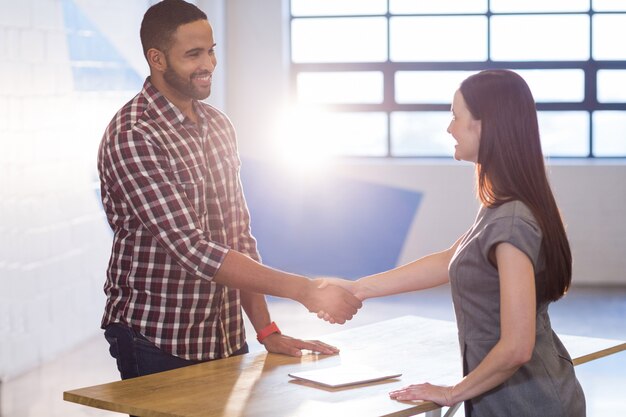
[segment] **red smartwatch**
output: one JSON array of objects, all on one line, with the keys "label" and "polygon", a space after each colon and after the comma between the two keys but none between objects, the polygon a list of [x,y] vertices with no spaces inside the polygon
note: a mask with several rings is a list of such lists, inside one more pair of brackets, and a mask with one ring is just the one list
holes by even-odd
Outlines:
[{"label": "red smartwatch", "polygon": [[259,343],[263,343],[263,340],[270,335],[274,333],[282,334],[275,322],[271,322],[270,324],[257,333],[257,339]]}]

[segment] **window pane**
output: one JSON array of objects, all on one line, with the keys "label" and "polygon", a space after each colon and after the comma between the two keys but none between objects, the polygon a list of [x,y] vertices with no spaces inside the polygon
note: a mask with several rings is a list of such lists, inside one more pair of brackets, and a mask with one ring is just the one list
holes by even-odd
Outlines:
[{"label": "window pane", "polygon": [[597,93],[598,101],[604,103],[626,102],[626,70],[599,70],[597,73]]},{"label": "window pane", "polygon": [[543,151],[545,156],[587,157],[589,153],[589,116],[587,112],[581,111],[538,111],[539,126]]},{"label": "window pane", "polygon": [[475,72],[469,71],[398,71],[395,76],[395,99],[397,103],[419,103],[440,104],[451,103],[453,98],[454,93],[462,81]]},{"label": "window pane", "polygon": [[387,115],[383,112],[329,112],[314,106],[299,106],[293,108],[285,115],[276,135],[277,152],[281,152],[288,156],[293,155],[295,159],[336,156],[341,155],[370,156],[387,156]]},{"label": "window pane", "polygon": [[490,5],[491,11],[495,13],[518,12],[565,12],[588,11],[590,6],[589,0],[526,0],[522,1],[516,0],[491,0]]},{"label": "window pane", "polygon": [[291,0],[291,13],[295,16],[312,16],[316,15],[320,16],[339,15],[360,15],[385,14],[387,10],[386,0]]},{"label": "window pane", "polygon": [[536,102],[582,102],[584,98],[585,82],[583,70],[574,69],[552,70],[536,69],[538,70],[516,70],[516,72],[524,78],[528,84],[532,92]]},{"label": "window pane", "polygon": [[391,152],[393,156],[451,156],[454,152],[454,140],[446,131],[451,119],[450,112],[393,112],[391,116]]},{"label": "window pane", "polygon": [[327,113],[323,116],[315,119],[316,133],[309,136],[315,141],[319,141],[321,137],[335,155],[376,156],[387,156],[387,114],[380,112],[371,112],[349,113],[335,112],[337,113]]},{"label": "window pane", "polygon": [[385,18],[327,18],[293,19],[292,24],[292,62],[378,62],[385,61],[387,57],[387,27]]},{"label": "window pane", "polygon": [[594,155],[608,157],[617,156],[622,157],[626,157],[626,112],[622,111],[598,111],[593,113],[593,117],[594,151]]},{"label": "window pane", "polygon": [[563,16],[551,15],[535,15],[531,16],[494,16],[491,20],[492,60],[508,61],[587,60],[589,56],[589,17],[585,15],[567,15]]},{"label": "window pane", "polygon": [[608,15],[602,14],[597,14],[593,16],[593,57],[597,60],[626,60],[626,47],[624,47],[624,39],[626,39],[626,14],[612,14]]},{"label": "window pane", "polygon": [[317,106],[293,106],[280,119],[274,136],[277,156],[281,154],[290,161],[297,161],[308,162],[341,155],[370,156],[384,156],[388,155],[387,126],[387,115],[383,112],[329,112]]},{"label": "window pane", "polygon": [[313,72],[309,73],[303,72],[298,74],[297,79],[297,83],[298,99],[300,103],[383,103],[383,74],[380,72]]},{"label": "window pane", "polygon": [[[483,16],[453,16],[449,17],[399,17],[391,18],[390,26],[391,38],[391,50],[390,55],[392,61],[484,61],[487,57],[487,19]],[[463,36],[451,36],[451,30],[462,35]]]},{"label": "window pane", "polygon": [[448,13],[485,13],[487,10],[487,4],[486,0],[448,0],[426,1],[404,0],[390,0],[390,12],[393,14]]},{"label": "window pane", "polygon": [[594,11],[626,11],[626,0],[593,0],[592,4]]}]

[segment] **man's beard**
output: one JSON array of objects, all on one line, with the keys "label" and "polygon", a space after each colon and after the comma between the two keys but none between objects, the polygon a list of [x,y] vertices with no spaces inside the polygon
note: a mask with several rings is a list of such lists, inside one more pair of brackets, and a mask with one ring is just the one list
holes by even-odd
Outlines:
[{"label": "man's beard", "polygon": [[205,100],[210,94],[210,88],[208,93],[199,90],[194,86],[192,81],[193,77],[206,75],[208,72],[200,72],[192,74],[189,79],[182,78],[169,64],[163,75],[164,80],[172,87],[181,94],[197,100]]}]

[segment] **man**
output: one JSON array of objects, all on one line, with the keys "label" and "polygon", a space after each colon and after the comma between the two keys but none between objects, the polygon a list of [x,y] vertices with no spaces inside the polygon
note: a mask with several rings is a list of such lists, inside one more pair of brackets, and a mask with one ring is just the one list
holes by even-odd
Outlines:
[{"label": "man", "polygon": [[123,379],[152,373],[247,352],[241,308],[245,310],[257,333],[258,338],[268,351],[298,356],[304,348],[326,354],[337,353],[337,348],[315,341],[302,341],[282,335],[270,317],[263,293],[290,298],[300,302],[311,311],[327,310],[340,324],[350,319],[362,303],[346,291],[337,287],[318,288],[315,282],[304,277],[275,270],[260,264],[255,240],[250,233],[249,215],[239,179],[239,161],[234,129],[227,117],[215,108],[199,101],[209,97],[216,60],[212,29],[205,14],[195,6],[180,0],[165,0],[149,8],[143,19],[140,33],[144,53],[150,67],[150,74],[141,91],[114,116],[101,142],[98,159],[102,201],[114,235],[105,288],[107,299],[102,325]]}]

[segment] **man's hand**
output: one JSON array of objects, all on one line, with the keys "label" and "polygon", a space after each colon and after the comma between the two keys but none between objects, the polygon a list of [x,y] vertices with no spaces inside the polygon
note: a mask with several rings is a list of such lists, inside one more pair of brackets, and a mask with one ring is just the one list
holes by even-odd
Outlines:
[{"label": "man's hand", "polygon": [[307,288],[301,299],[301,303],[311,312],[318,314],[321,310],[333,318],[332,322],[343,324],[354,316],[362,305],[362,302],[347,290],[338,286],[330,285],[320,288],[320,282],[312,280],[307,284]]},{"label": "man's hand", "polygon": [[288,355],[291,356],[298,357],[302,356],[302,349],[309,350],[319,353],[330,355],[339,353],[339,349],[335,347],[316,340],[305,341],[277,333],[273,333],[265,338],[262,343],[268,352]]},{"label": "man's hand", "polygon": [[[343,288],[348,291],[361,301],[364,299],[359,292],[359,288],[357,282],[349,280],[338,278],[326,277],[324,278],[319,278],[314,280],[317,284],[319,289],[323,289],[329,286],[337,286]],[[338,321],[328,312],[320,309],[317,313],[318,318],[325,320],[332,324],[336,323]]]}]

